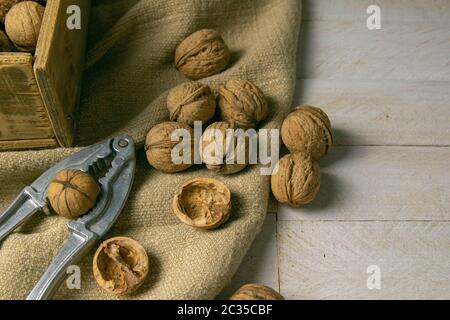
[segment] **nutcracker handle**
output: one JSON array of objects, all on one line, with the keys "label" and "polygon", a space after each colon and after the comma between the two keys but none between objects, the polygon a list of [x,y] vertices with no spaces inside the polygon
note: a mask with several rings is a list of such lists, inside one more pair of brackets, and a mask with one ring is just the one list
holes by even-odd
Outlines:
[{"label": "nutcracker handle", "polygon": [[39,198],[36,192],[30,187],[25,187],[22,191],[18,196],[12,203],[0,216],[0,242],[3,240],[13,231],[26,220],[38,212],[44,210],[45,204],[38,200],[37,199]]},{"label": "nutcracker handle", "polygon": [[45,300],[50,299],[59,288],[65,277],[68,267],[79,262],[82,257],[86,255],[96,242],[98,238],[95,234],[87,230],[84,233],[72,232],[57,255],[54,258],[49,266],[33,289],[28,296],[26,300]]}]

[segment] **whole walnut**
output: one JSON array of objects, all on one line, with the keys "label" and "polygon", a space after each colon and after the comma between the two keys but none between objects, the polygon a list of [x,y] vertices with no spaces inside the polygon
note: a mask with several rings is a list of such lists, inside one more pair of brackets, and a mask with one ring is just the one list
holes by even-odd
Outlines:
[{"label": "whole walnut", "polygon": [[314,160],[318,160],[328,153],[333,144],[333,137],[330,120],[322,109],[306,105],[298,107],[285,118],[281,127],[281,135],[283,142],[291,153],[299,151],[303,152],[310,153]]},{"label": "whole walnut", "polygon": [[222,119],[224,120],[236,122],[239,127],[244,129],[255,128],[258,123],[265,119],[268,114],[268,105],[263,93],[257,86],[246,80],[229,80],[226,84],[219,87],[219,97],[218,102]]},{"label": "whole walnut", "polygon": [[32,1],[23,1],[25,2],[20,2],[12,7],[7,14],[5,20],[5,30],[10,39],[19,50],[24,51],[31,52],[35,51],[44,14],[45,8],[41,5]]},{"label": "whole walnut", "polygon": [[48,197],[50,204],[54,211],[60,215],[69,219],[75,219],[89,211],[95,205],[97,197],[100,192],[100,188],[96,180],[89,175],[89,174],[79,170],[67,169],[57,173],[48,187]]},{"label": "whole walnut", "polygon": [[177,48],[175,54],[175,64],[177,69],[189,78],[196,80],[210,76],[218,73],[225,69],[230,59],[230,53],[227,46],[217,31],[209,29],[203,29],[192,34],[182,41]]},{"label": "whole walnut", "polygon": [[0,52],[10,52],[14,50],[14,49],[11,43],[5,33],[0,30]]},{"label": "whole walnut", "polygon": [[318,164],[314,162],[310,155],[305,153],[298,152],[296,153],[288,154],[281,158],[277,164],[271,177],[271,186],[272,192],[278,202],[289,205],[293,207],[298,207],[312,201],[315,197],[320,187],[320,170]]},{"label": "whole walnut", "polygon": [[1,23],[4,19],[8,11],[16,4],[25,0],[0,0],[0,21]]},{"label": "whole walnut", "polygon": [[[180,172],[187,169],[192,166],[194,155],[194,133],[191,127],[182,123],[168,121],[156,125],[148,132],[145,144],[146,155],[149,163],[158,170],[168,173]],[[178,129],[178,133],[185,136],[183,138],[174,131]],[[185,153],[186,149],[190,151],[190,154]],[[176,158],[178,159],[175,159],[172,154],[172,150]],[[176,135],[172,140],[172,134]],[[178,148],[173,151],[175,147]]]},{"label": "whole walnut", "polygon": [[284,300],[284,297],[270,287],[260,284],[247,284],[238,289],[232,296],[229,300]]},{"label": "whole walnut", "polygon": [[130,238],[124,237],[114,237],[103,242],[96,251],[93,261],[93,272],[96,280],[100,287],[109,292],[115,294],[125,294],[134,292],[143,284],[148,274],[149,268],[149,261],[148,256],[144,248],[136,241]]},{"label": "whole walnut", "polygon": [[184,123],[190,126],[194,126],[194,121],[199,121],[206,123],[214,116],[216,107],[216,100],[209,86],[196,82],[186,82],[172,89],[167,96],[167,106],[170,113],[170,120]]},{"label": "whole walnut", "polygon": [[238,128],[235,122],[220,121],[213,123],[206,128],[201,138],[201,154],[202,162],[205,163],[207,168],[222,174],[232,174],[241,171],[246,167],[249,161],[249,138],[244,136],[244,132],[241,130],[242,136],[238,138],[236,131]]}]

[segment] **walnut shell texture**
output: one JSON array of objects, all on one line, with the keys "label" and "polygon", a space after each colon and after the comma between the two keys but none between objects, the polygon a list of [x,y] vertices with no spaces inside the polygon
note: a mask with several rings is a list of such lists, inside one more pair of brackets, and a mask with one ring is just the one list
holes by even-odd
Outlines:
[{"label": "walnut shell texture", "polygon": [[100,287],[109,292],[115,294],[125,294],[134,292],[143,284],[148,274],[149,268],[149,261],[148,256],[144,248],[136,241],[130,238],[124,237],[115,237],[107,240],[102,243],[97,250],[94,256],[93,263],[93,272],[96,280]]},{"label": "walnut shell texture", "polygon": [[191,226],[203,229],[213,229],[218,227],[229,219],[230,215],[231,201],[231,192],[225,184],[215,179],[209,178],[196,178],[187,181],[181,185],[173,200],[173,208],[174,212],[181,221]]},{"label": "walnut shell texture", "polygon": [[333,144],[333,137],[330,120],[324,111],[319,108],[305,105],[297,108],[286,117],[281,127],[281,135],[283,142],[290,152],[303,152],[310,153],[314,160],[318,160],[328,153]]},{"label": "walnut shell texture", "polygon": [[96,180],[91,177],[88,173],[78,170],[67,169],[57,173],[48,187],[48,197],[50,204],[54,211],[60,215],[69,219],[75,219],[89,211],[95,205],[97,197],[100,192],[100,188]]},{"label": "walnut shell texture", "polygon": [[190,126],[193,126],[195,121],[201,121],[202,123],[206,123],[214,116],[216,107],[216,100],[209,86],[196,82],[186,82],[170,90],[170,91],[167,97],[167,107],[170,113],[170,120],[184,123]]},{"label": "walnut shell texture", "polygon": [[[213,171],[223,174],[231,174],[236,173],[244,169],[247,165],[249,161],[249,141],[247,137],[238,138],[235,134],[235,130],[238,128],[235,122],[220,121],[213,123],[206,128],[201,138],[201,155],[203,163],[205,163],[207,168]],[[233,133],[229,131],[233,129]]]},{"label": "walnut shell texture", "polygon": [[256,125],[266,118],[268,114],[268,105],[263,93],[258,87],[249,81],[245,80],[229,80],[226,84],[219,87],[219,95],[218,102],[222,119],[228,121],[235,121],[239,127],[245,129],[252,128],[256,128]]},{"label": "walnut shell texture", "polygon": [[33,52],[36,48],[45,8],[41,5],[32,1],[23,1],[25,2],[20,2],[12,7],[7,14],[5,20],[5,29],[8,36],[18,49],[22,51]]},{"label": "walnut shell texture", "polygon": [[217,31],[209,29],[202,29],[192,34],[182,41],[177,48],[175,54],[175,64],[177,69],[190,79],[196,80],[216,74],[224,70],[230,59],[230,51],[222,38]]},{"label": "walnut shell texture", "polygon": [[232,296],[229,300],[284,300],[284,297],[273,289],[267,286],[260,284],[246,284],[237,290]]},{"label": "walnut shell texture", "polygon": [[4,32],[0,30],[0,52],[11,52],[15,49],[14,48],[12,44]]},{"label": "walnut shell texture", "polygon": [[309,154],[299,152],[286,155],[280,159],[275,169],[276,173],[271,176],[271,186],[272,192],[278,202],[289,205],[293,207],[298,207],[313,201],[320,187],[320,170],[318,164],[313,160]]},{"label": "walnut shell texture", "polygon": [[25,0],[0,0],[0,21],[1,23],[4,19],[8,11],[16,4]]},{"label": "walnut shell texture", "polygon": [[[168,121],[156,125],[148,132],[145,144],[146,154],[148,162],[155,168],[160,171],[168,173],[180,172],[187,169],[193,165],[194,151],[194,133],[191,127],[182,123]],[[172,158],[172,151],[174,147],[180,148],[178,153],[180,157],[184,156],[184,150],[190,149],[190,163],[176,163]],[[180,138],[173,141],[171,137],[173,132],[180,129],[182,129],[190,135],[190,140]]]}]

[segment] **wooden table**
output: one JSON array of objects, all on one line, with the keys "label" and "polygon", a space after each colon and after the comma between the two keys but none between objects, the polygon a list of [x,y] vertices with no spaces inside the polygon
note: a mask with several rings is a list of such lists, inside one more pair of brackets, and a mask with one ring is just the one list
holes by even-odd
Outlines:
[{"label": "wooden table", "polygon": [[[226,297],[235,289],[245,282],[261,282],[280,290],[287,299],[349,299],[450,298],[450,0],[304,0],[302,26],[299,43],[297,92],[293,105],[308,104],[322,107],[330,116],[334,129],[337,147],[321,162],[322,184],[319,195],[313,203],[300,209],[280,206],[277,214],[269,214],[265,225],[230,286],[224,292],[221,297]],[[376,3],[381,9],[381,30],[369,30],[366,25],[367,7]]]}]

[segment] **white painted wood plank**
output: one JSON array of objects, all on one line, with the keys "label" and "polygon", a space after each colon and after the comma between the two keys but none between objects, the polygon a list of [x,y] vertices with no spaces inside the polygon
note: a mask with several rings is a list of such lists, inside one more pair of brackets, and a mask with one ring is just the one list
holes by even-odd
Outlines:
[{"label": "white painted wood plank", "polygon": [[415,80],[450,81],[450,28],[433,22],[385,22],[381,30],[368,30],[364,21],[303,21],[299,41],[297,73],[300,78],[379,80]]},{"label": "white painted wood plank", "polygon": [[308,20],[337,20],[366,21],[368,15],[366,11],[369,6],[375,4],[379,6],[381,10],[382,21],[412,22],[410,21],[419,22],[430,21],[450,24],[450,1],[446,0],[379,0],[375,1],[371,0],[341,0],[337,1],[329,0],[303,0],[303,19]]},{"label": "white painted wood plank", "polygon": [[302,79],[297,81],[297,87],[294,105],[307,104],[318,106],[324,109],[330,117],[335,133],[336,143],[342,145],[450,145],[450,81],[439,82],[423,81],[416,82],[394,81],[340,80]]},{"label": "white painted wood plank", "polygon": [[222,292],[217,298],[226,300],[239,288],[243,285],[249,283],[262,283],[279,291],[278,270],[278,259],[276,233],[276,214],[268,214],[264,225],[261,232],[256,238],[231,282]]},{"label": "white painted wood plank", "polygon": [[450,220],[450,147],[335,147],[330,154],[320,162],[321,168],[321,188],[316,198],[312,203],[300,208],[291,208],[280,204],[278,212],[278,220],[433,220]]},{"label": "white painted wood plank", "polygon": [[[281,293],[288,299],[450,299],[450,258],[448,251],[450,244],[450,223],[438,222],[291,222],[283,221],[278,223],[278,237],[280,260],[280,279]],[[367,285],[367,267],[374,264],[380,268],[381,280],[381,290],[368,290]]]}]

